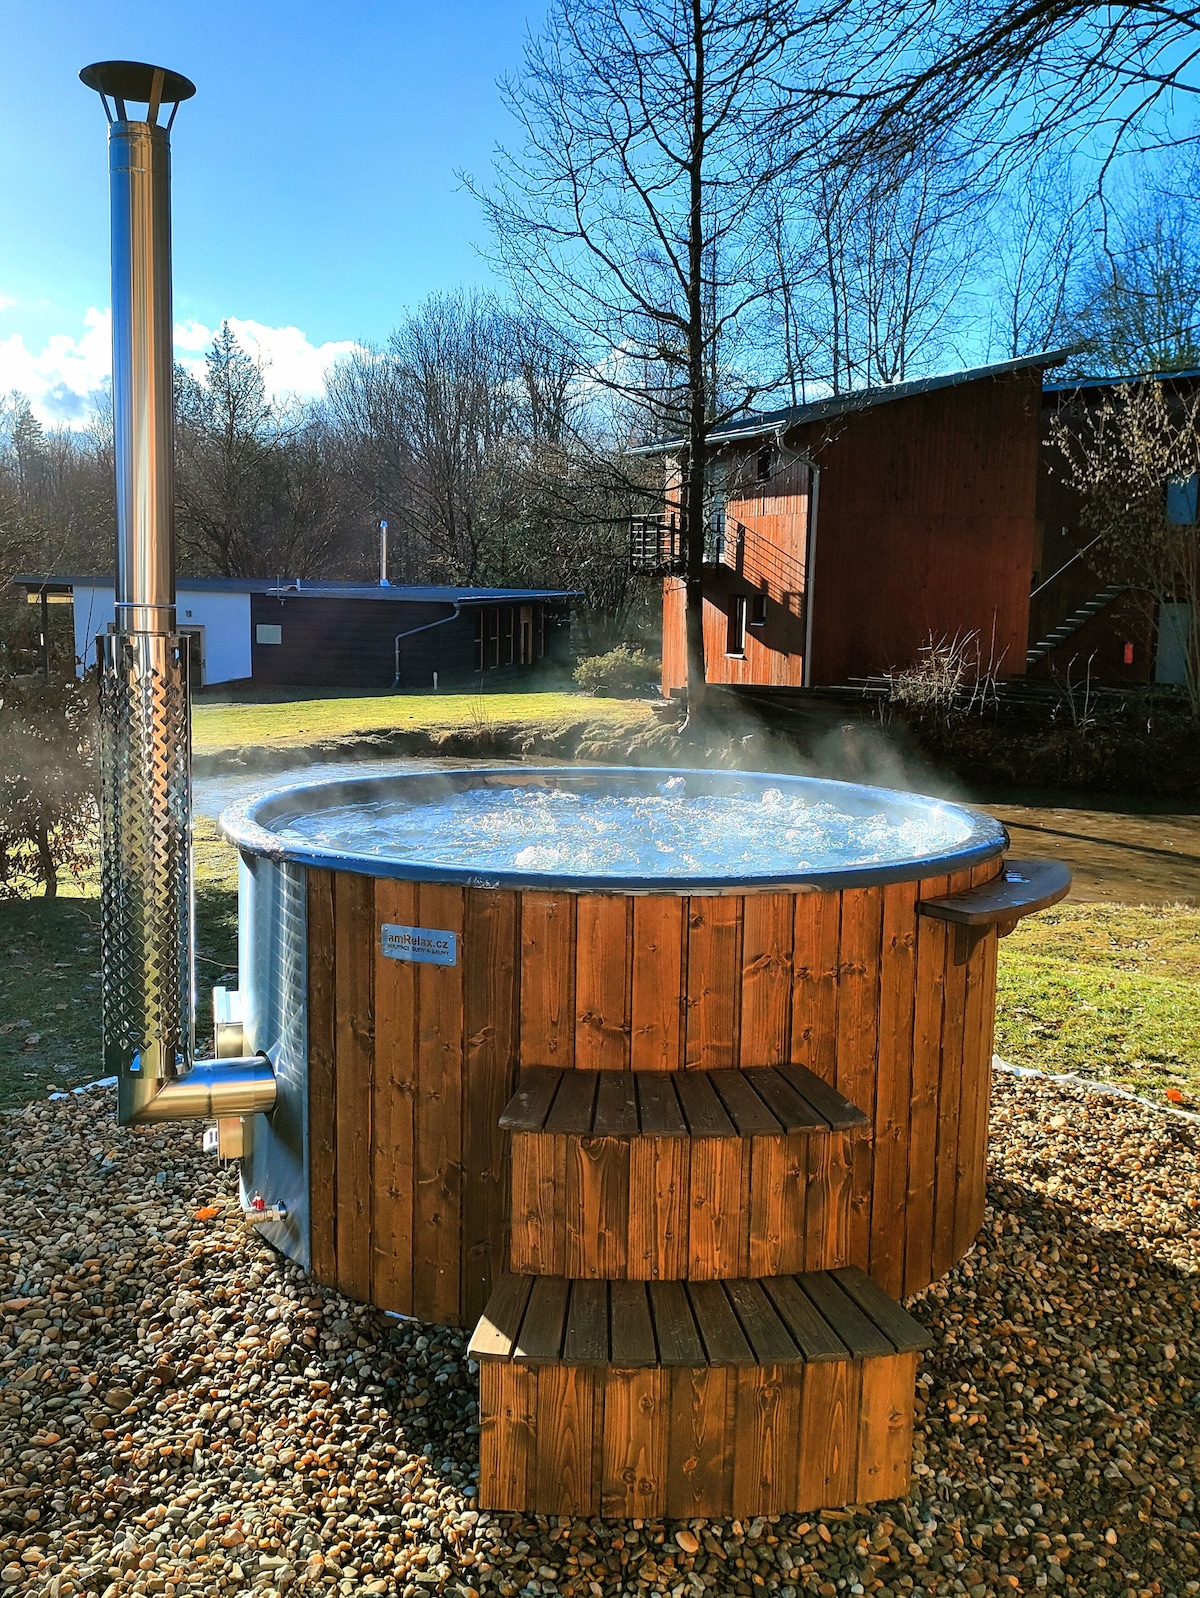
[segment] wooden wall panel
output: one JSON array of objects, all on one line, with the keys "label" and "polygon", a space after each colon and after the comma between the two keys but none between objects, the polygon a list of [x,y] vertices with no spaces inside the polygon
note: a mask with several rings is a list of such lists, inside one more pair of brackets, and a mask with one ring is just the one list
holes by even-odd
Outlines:
[{"label": "wooden wall panel", "polygon": [[791,1059],[832,1084],[835,1078],[841,895],[810,891],[796,894],[794,920],[794,979],[791,1036]]},{"label": "wooden wall panel", "polygon": [[[954,1215],[952,1253],[954,1261],[962,1257],[969,1249],[984,1221],[988,1128],[998,938],[977,935],[971,938],[967,964],[964,1009],[962,1087],[956,1167],[957,1198]],[[991,881],[996,873],[996,863],[990,861],[972,871],[973,886]]]},{"label": "wooden wall panel", "polygon": [[740,996],[736,975],[740,969],[743,900],[733,896],[691,898],[688,902],[688,936],[686,964],[687,1019],[685,1065],[690,1068],[719,1069],[734,1066],[737,1060]]},{"label": "wooden wall panel", "polygon": [[371,1119],[374,1048],[373,984],[374,972],[374,884],[372,879],[339,872],[334,878],[336,1015],[334,1036],[336,1079],[335,1101],[337,1282],[340,1291],[359,1299],[370,1299],[372,1254]]},{"label": "wooden wall panel", "polygon": [[744,900],[741,1020],[739,1039],[739,1064],[744,1068],[776,1065],[790,1060],[793,984],[793,929],[795,894],[752,894]]},{"label": "wooden wall panel", "polygon": [[607,1517],[652,1517],[659,1513],[665,1496],[668,1444],[669,1373],[659,1367],[609,1372],[604,1385],[600,1499],[600,1513]]},{"label": "wooden wall panel", "polygon": [[574,1065],[583,1069],[628,1069],[630,1065],[630,1018],[632,899],[615,895],[579,895],[576,902],[575,1039]]},{"label": "wooden wall panel", "polygon": [[[401,1313],[413,1314],[413,1234],[415,1171],[414,1120],[417,1091],[417,965],[385,957],[377,940],[375,945],[376,1035],[382,1043],[375,1062],[372,1110],[372,1286],[374,1303]],[[375,883],[375,914],[378,925],[419,925],[416,884],[379,879]]]},{"label": "wooden wall panel", "polygon": [[519,895],[510,892],[468,889],[465,894],[462,960],[464,972],[463,1256],[463,1298],[461,1323],[470,1326],[481,1314],[495,1280],[507,1267],[508,1229],[509,1141],[497,1122],[515,1088],[518,1050],[519,996]]},{"label": "wooden wall panel", "polygon": [[575,895],[528,892],[522,894],[519,1064],[524,1065],[569,1065],[573,1057],[575,1010]]},{"label": "wooden wall panel", "polygon": [[[956,1261],[954,1254],[955,1216],[958,1200],[958,1164],[963,1082],[967,964],[956,957],[957,929],[951,928],[947,940],[939,1074],[931,1270],[934,1278],[943,1275]],[[948,890],[952,895],[970,886],[970,872],[952,874]]]},{"label": "wooden wall panel", "polygon": [[686,898],[671,896],[643,896],[632,899],[631,1004],[631,1065],[634,1070],[675,1070],[681,1066],[684,1017],[683,963],[687,937]]},{"label": "wooden wall panel", "polygon": [[670,1429],[666,1490],[666,1513],[672,1517],[728,1517],[732,1511],[732,1477],[731,1458],[736,1371],[718,1367],[702,1367],[671,1370]]},{"label": "wooden wall panel", "polygon": [[[413,1299],[423,1318],[451,1324],[459,1317],[461,1294],[463,1004],[463,966],[461,958],[455,965],[417,964],[417,1092],[415,1118],[415,1179],[413,1213]],[[464,920],[464,890],[454,886],[421,884],[418,890],[419,926],[454,932],[461,949]]]},{"label": "wooden wall panel", "polygon": [[480,1475],[487,1483],[493,1509],[524,1513],[536,1475],[535,1443],[536,1429],[537,1375],[532,1368],[505,1361],[487,1360],[480,1363]]},{"label": "wooden wall panel", "polygon": [[[932,1244],[942,1026],[944,1012],[946,967],[953,941],[947,923],[928,917],[918,917],[917,930],[908,1158],[905,1216],[905,1295],[917,1291],[932,1279]],[[918,898],[942,898],[949,890],[949,876],[924,879],[918,883]]]},{"label": "wooden wall panel", "polygon": [[[835,1086],[850,1102],[863,1111],[874,1127],[875,1114],[882,940],[883,888],[870,888],[843,892],[839,952]],[[849,1254],[855,1262],[869,1261],[873,1175],[873,1137],[859,1136],[851,1144],[850,1222]]]},{"label": "wooden wall panel", "polygon": [[877,1078],[874,1126],[874,1182],[872,1200],[870,1274],[892,1296],[901,1296],[904,1279],[905,1214],[912,1084],[915,959],[917,928],[916,883],[891,884],[883,889],[883,909]]},{"label": "wooden wall panel", "polygon": [[[962,384],[838,418],[823,455],[814,593],[812,683],[836,684],[909,664],[928,640],[978,634],[985,665],[990,657],[1000,675],[1023,674],[1027,644],[1040,429],[1040,374],[1034,371]],[[813,428],[809,447],[821,442]]]}]

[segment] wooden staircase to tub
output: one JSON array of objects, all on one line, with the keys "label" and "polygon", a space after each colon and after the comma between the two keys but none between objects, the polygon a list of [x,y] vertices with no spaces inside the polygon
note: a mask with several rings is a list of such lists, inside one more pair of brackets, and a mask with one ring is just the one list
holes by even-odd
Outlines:
[{"label": "wooden staircase to tub", "polygon": [[853,1145],[869,1123],[864,1113],[803,1066],[661,1073],[526,1069],[500,1123],[511,1135],[511,1273],[499,1282],[469,1346],[481,1370],[481,1506],[490,1509],[607,1516],[752,1516],[894,1497],[907,1491],[911,1458],[915,1364],[927,1338],[918,1324],[860,1269],[847,1266]]}]

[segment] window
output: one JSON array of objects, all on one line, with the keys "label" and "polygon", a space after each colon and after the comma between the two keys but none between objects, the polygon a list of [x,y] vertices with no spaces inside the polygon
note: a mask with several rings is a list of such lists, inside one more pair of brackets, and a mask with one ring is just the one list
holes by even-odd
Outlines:
[{"label": "window", "polygon": [[475,670],[479,672],[483,671],[485,663],[485,639],[484,612],[480,610],[475,613]]},{"label": "window", "polygon": [[486,612],[487,618],[487,667],[492,670],[500,665],[500,612],[498,608],[491,608]]},{"label": "window", "polygon": [[1195,526],[1198,519],[1198,490],[1200,490],[1200,478],[1193,474],[1189,479],[1168,483],[1166,491],[1166,520],[1173,525]]},{"label": "window", "polygon": [[767,482],[773,474],[774,468],[774,447],[768,444],[759,449],[757,459],[757,477],[759,482]]},{"label": "window", "polygon": [[763,594],[756,594],[751,599],[749,624],[753,627],[764,627],[767,619],[767,596]]},{"label": "window", "polygon": [[255,640],[258,645],[276,645],[281,644],[281,626],[273,624],[257,624],[255,631]]},{"label": "window", "polygon": [[507,607],[504,611],[503,648],[502,659],[504,664],[509,665],[514,664],[515,656],[515,628],[514,619],[515,613],[513,607]]},{"label": "window", "polygon": [[745,595],[733,594],[729,599],[727,617],[727,655],[738,656],[744,655],[746,638],[747,614],[747,599]]},{"label": "window", "polygon": [[520,610],[519,622],[520,626],[520,664],[524,666],[533,665],[534,659],[533,607],[524,605]]}]

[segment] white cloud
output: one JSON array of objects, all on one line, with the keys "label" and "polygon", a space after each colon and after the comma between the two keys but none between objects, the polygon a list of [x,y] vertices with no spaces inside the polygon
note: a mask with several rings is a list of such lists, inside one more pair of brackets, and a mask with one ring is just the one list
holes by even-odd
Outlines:
[{"label": "white cloud", "polygon": [[[330,341],[315,347],[303,332],[294,326],[272,327],[256,321],[230,317],[229,325],[241,346],[262,362],[266,389],[273,399],[309,399],[319,397],[324,391],[326,374],[338,357],[351,352],[358,346],[351,340]],[[195,321],[175,326],[175,343],[177,358],[197,378],[203,379],[205,368],[204,354],[218,330]]]},{"label": "white cloud", "polygon": [[[49,425],[81,426],[103,396],[111,381],[111,321],[109,311],[92,308],[85,315],[83,333],[77,338],[67,334],[54,334],[39,352],[29,348],[20,332],[0,340],[0,396],[16,390],[27,396],[38,418]],[[310,399],[323,393],[327,370],[339,356],[355,350],[354,341],[330,341],[315,347],[301,330],[293,326],[275,328],[255,321],[230,318],[230,325],[242,346],[263,361],[265,384],[272,397]],[[193,320],[175,327],[175,357],[198,378],[204,377],[204,353],[217,331]]]},{"label": "white cloud", "polygon": [[15,299],[0,293],[0,311],[6,310],[17,303]]},{"label": "white cloud", "polygon": [[66,334],[52,335],[40,352],[30,350],[20,332],[0,341],[0,395],[16,390],[27,396],[40,419],[51,424],[78,425],[85,421],[109,383],[111,363],[111,337],[109,312],[90,308],[84,317],[85,329],[78,339]]}]

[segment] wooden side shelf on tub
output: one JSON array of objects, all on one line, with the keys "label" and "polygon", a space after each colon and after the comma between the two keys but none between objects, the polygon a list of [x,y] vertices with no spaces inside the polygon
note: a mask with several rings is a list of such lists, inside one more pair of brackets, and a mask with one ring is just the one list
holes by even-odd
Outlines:
[{"label": "wooden side shelf on tub", "polygon": [[947,897],[921,900],[917,906],[920,914],[949,922],[956,926],[955,959],[957,964],[965,963],[980,936],[995,928],[1000,937],[1010,933],[1021,918],[1047,908],[1063,899],[1070,889],[1071,878],[1068,868],[1059,861],[1007,859],[1002,874],[983,884]]},{"label": "wooden side shelf on tub", "polygon": [[900,1496],[909,1486],[916,1356],[931,1345],[924,1329],[860,1270],[849,1269],[752,1280],[635,1283],[510,1276],[500,1280],[468,1349],[481,1366],[481,1507],[547,1514],[656,1517],[746,1517]]}]

